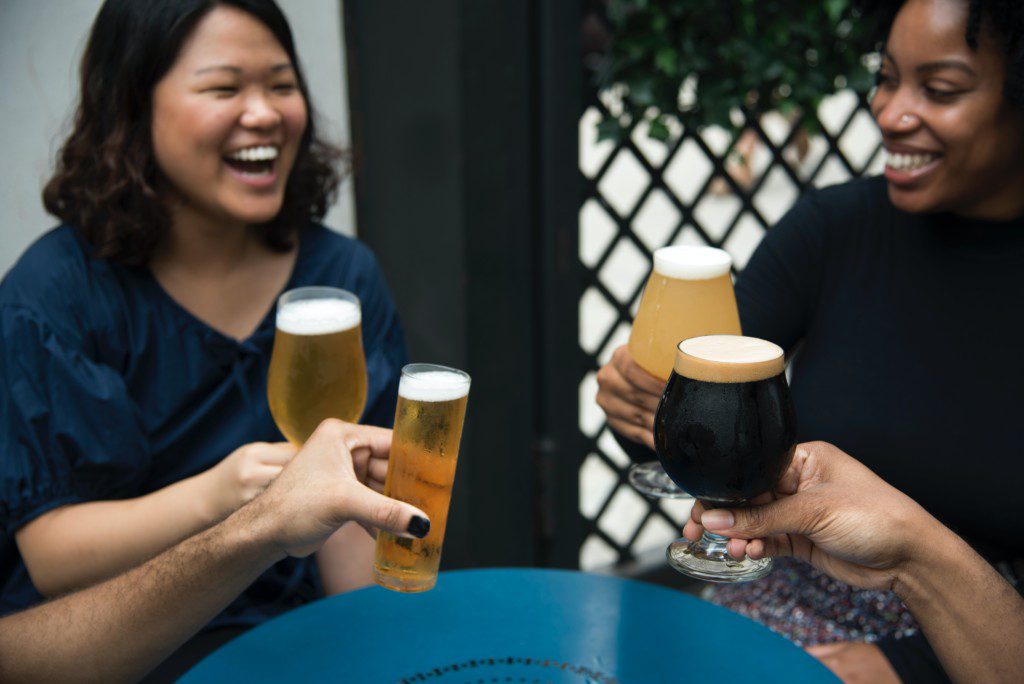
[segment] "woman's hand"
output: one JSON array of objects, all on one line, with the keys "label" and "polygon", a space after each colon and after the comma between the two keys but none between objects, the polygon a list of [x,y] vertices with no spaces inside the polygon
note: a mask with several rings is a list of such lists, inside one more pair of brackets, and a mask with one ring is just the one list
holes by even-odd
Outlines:
[{"label": "woman's hand", "polygon": [[424,512],[408,504],[388,498],[370,488],[382,484],[392,431],[350,424],[329,418],[320,425],[304,446],[266,491],[245,510],[256,523],[271,524],[271,537],[287,555],[303,557],[319,549],[332,534],[348,521],[357,521],[373,536],[378,528],[406,538],[424,538],[429,530],[429,520]]},{"label": "woman's hand", "polygon": [[866,467],[834,446],[821,441],[797,445],[792,463],[777,485],[773,494],[754,502],[759,505],[729,510],[706,510],[698,501],[683,532],[688,539],[697,539],[704,529],[730,538],[728,552],[735,557],[796,556],[808,562],[834,578],[856,586],[873,589],[892,589],[906,565],[921,552],[918,547],[928,539],[928,530],[942,526],[917,503],[882,480]]},{"label": "woman's hand", "polygon": [[808,653],[818,659],[846,684],[900,684],[901,680],[884,654],[878,646],[873,644],[852,642],[839,642],[814,646],[806,649]]},{"label": "woman's hand", "polygon": [[598,390],[596,401],[606,415],[608,425],[619,434],[633,441],[654,449],[653,428],[655,413],[666,383],[651,375],[633,361],[626,344],[616,349],[609,363],[602,367],[597,374]]},{"label": "woman's hand", "polygon": [[275,443],[256,442],[241,446],[200,476],[205,482],[210,508],[209,514],[214,521],[225,517],[253,499],[273,481],[296,453],[297,448],[287,442]]}]

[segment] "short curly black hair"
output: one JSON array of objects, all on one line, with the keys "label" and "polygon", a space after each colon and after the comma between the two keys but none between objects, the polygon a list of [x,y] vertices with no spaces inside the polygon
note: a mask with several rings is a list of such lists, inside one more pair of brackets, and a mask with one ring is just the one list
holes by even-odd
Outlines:
[{"label": "short curly black hair", "polygon": [[[979,33],[989,30],[999,42],[1006,60],[1006,72],[1004,86],[1004,96],[1010,105],[1019,109],[1024,109],[1024,0],[962,0],[968,7],[968,20],[965,32],[965,41],[973,49],[977,49]],[[877,38],[879,42],[884,42],[895,18],[906,0],[862,0],[860,4],[865,18],[877,22],[878,31]]]}]

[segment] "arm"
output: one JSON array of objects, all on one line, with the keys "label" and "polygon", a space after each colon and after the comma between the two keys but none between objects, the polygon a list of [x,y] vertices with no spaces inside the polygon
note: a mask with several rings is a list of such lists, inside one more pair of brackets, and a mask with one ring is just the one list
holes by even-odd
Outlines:
[{"label": "arm", "polygon": [[1019,681],[1024,675],[1024,599],[985,561],[954,533],[933,520],[922,534],[919,550],[898,577],[894,589],[916,618],[929,642],[952,679],[956,681]]},{"label": "arm", "polygon": [[[826,244],[824,228],[828,221],[819,207],[815,193],[811,192],[804,196],[763,239],[736,283],[736,295],[743,333],[775,342],[790,352],[803,336],[820,291],[824,270]],[[599,370],[597,402],[606,415],[608,424],[620,444],[634,462],[654,459],[653,420],[665,383],[647,373],[631,359],[627,346],[615,350],[611,360]]]},{"label": "arm", "polygon": [[152,452],[144,418],[120,370],[101,361],[86,348],[87,329],[77,335],[53,326],[47,317],[31,308],[14,305],[0,307],[0,497],[0,526],[15,539],[35,587],[44,595],[54,595],[105,579],[156,555],[173,544],[223,518],[250,499],[273,478],[295,450],[287,445],[250,444],[239,448],[205,473],[138,498],[122,498],[139,493],[139,481],[151,464]]},{"label": "arm", "polygon": [[705,511],[698,502],[683,533],[694,540],[704,528],[730,537],[729,552],[735,557],[798,556],[835,578],[855,586],[894,590],[913,613],[950,677],[956,681],[1016,681],[1024,675],[1024,599],[966,543],[910,499],[839,449],[824,443],[798,445],[792,464],[773,492],[777,501],[743,509]]},{"label": "arm", "polygon": [[348,523],[332,535],[317,553],[317,561],[325,594],[329,596],[347,592],[373,584],[372,568],[375,556],[375,539],[356,523]]},{"label": "arm", "polygon": [[[376,547],[374,538],[357,524],[350,523],[343,526],[330,537],[317,553],[317,561],[324,590],[327,595],[333,595],[368,586],[373,583],[372,569]],[[360,468],[365,462],[365,474],[361,471],[356,475],[374,491],[383,493],[387,469],[387,456],[390,451],[392,432],[386,429],[364,425],[360,430],[361,441],[350,440],[347,444]]]},{"label": "arm", "polygon": [[240,512],[223,523],[179,545],[142,566],[109,581],[0,621],[0,680],[13,682],[44,681],[135,681],[210,620],[263,571],[284,554],[262,542],[252,526],[243,522],[252,512]]},{"label": "arm", "polygon": [[52,510],[33,520],[17,531],[16,540],[34,584],[43,595],[53,596],[103,580],[147,560],[178,542],[222,519],[261,491],[278,473],[295,451],[290,445],[254,443],[240,448],[210,470],[141,497],[117,501],[100,501],[69,505]]},{"label": "arm", "polygon": [[311,438],[304,449],[265,493],[216,526],[180,544],[142,566],[107,582],[0,620],[0,681],[135,681],[215,615],[265,569],[286,555],[304,556],[316,550],[337,529],[350,519],[409,538],[408,527],[415,518],[425,518],[421,510],[385,497],[359,483],[358,473],[368,473],[367,463],[356,461],[345,445],[365,428],[328,420]]},{"label": "arm", "polygon": [[782,219],[767,232],[736,281],[735,289],[743,334],[769,340],[783,347],[788,357],[805,334],[822,292],[828,254],[825,230],[834,220],[821,208],[816,190],[804,195]]},{"label": "arm", "polygon": [[[399,317],[382,272],[370,249],[359,243],[350,268],[359,273],[354,288],[362,302],[364,345],[368,376],[370,380],[367,405],[359,422],[364,425],[391,428],[394,420],[399,380],[402,368],[408,361],[403,331]],[[372,566],[375,550],[374,540],[356,525],[346,525],[328,540],[315,557],[325,593],[331,595],[353,590],[372,583]],[[383,491],[384,475],[382,471],[378,491]]]}]

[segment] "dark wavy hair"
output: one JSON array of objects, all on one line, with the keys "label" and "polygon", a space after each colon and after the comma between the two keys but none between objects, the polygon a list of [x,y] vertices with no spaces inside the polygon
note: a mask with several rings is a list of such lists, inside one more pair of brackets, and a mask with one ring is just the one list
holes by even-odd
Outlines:
[{"label": "dark wavy hair", "polygon": [[[997,40],[1006,60],[1006,72],[1003,91],[1008,104],[1018,109],[1024,109],[1024,2],[1020,0],[963,0],[968,7],[968,21],[965,32],[965,42],[973,49],[977,49],[979,33],[983,30],[990,31]],[[905,0],[861,0],[862,9],[867,16],[877,22],[879,43],[887,40],[890,28]]]},{"label": "dark wavy hair", "polygon": [[132,264],[148,262],[171,223],[160,189],[164,180],[156,162],[151,137],[152,93],[156,83],[168,72],[187,36],[200,19],[217,6],[231,5],[252,15],[270,30],[291,59],[300,91],[306,100],[309,118],[285,191],[282,209],[274,219],[254,227],[272,250],[285,251],[291,247],[293,231],[312,220],[320,220],[333,202],[341,177],[337,168],[344,155],[342,151],[316,138],[314,114],[288,23],[274,0],[105,0],[94,22],[80,66],[81,93],[72,131],[59,152],[55,172],[44,188],[43,201],[47,211],[80,231],[92,246],[94,256]]}]

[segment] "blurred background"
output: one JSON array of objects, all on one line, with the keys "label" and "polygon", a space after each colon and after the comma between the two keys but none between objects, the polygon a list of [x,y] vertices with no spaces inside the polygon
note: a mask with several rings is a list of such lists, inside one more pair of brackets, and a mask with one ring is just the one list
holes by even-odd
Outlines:
[{"label": "blurred background", "polygon": [[[603,2],[598,0],[277,0],[289,18],[326,136],[352,151],[352,173],[325,222],[335,230],[361,238],[376,251],[402,316],[412,360],[446,363],[471,372],[473,384],[445,550],[447,567],[518,565],[573,567],[672,582],[683,580],[663,568],[664,548],[688,513],[688,503],[649,501],[631,489],[624,477],[629,460],[613,440],[594,401],[596,371],[625,340],[655,249],[668,244],[709,244],[729,250],[739,273],[767,230],[806,189],[881,171],[880,140],[866,107],[870,62],[849,2],[731,3],[713,16],[693,0]],[[0,139],[7,158],[0,174],[0,268],[4,273],[30,243],[53,225],[38,197],[68,125],[76,94],[77,61],[100,0],[0,0]],[[755,13],[784,20],[768,31]]]}]

